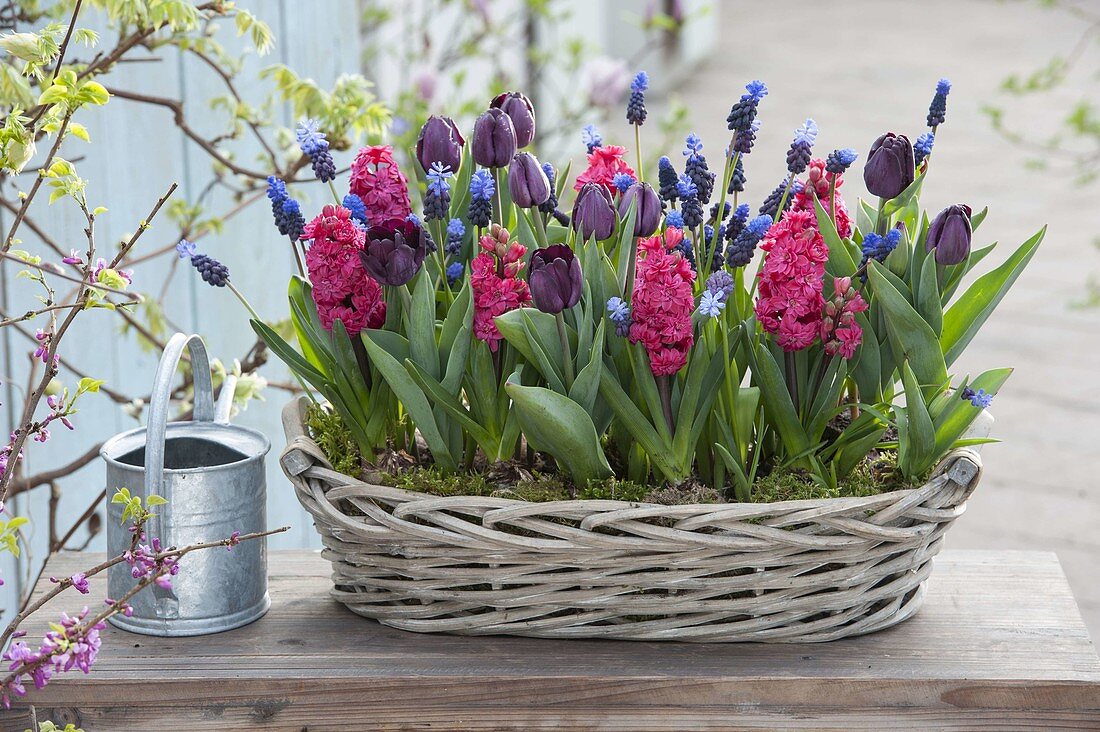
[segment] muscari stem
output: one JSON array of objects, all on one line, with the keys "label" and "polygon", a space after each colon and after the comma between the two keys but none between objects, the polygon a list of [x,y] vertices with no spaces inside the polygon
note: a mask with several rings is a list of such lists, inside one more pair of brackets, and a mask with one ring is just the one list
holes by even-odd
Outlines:
[{"label": "muscari stem", "polygon": [[[258,314],[239,290],[231,282],[227,280],[226,285],[247,310],[252,318],[258,322],[262,323],[263,321]],[[300,375],[292,369],[290,370],[306,395],[315,404],[319,403]]]},{"label": "muscari stem", "polygon": [[635,123],[634,127],[637,163],[637,180],[641,181],[644,180],[641,145],[640,140],[640,125]]},{"label": "muscari stem", "polygon": [[333,196],[337,206],[342,206],[343,204],[342,200],[339,195],[332,180],[329,180],[328,183],[329,188]]},{"label": "muscari stem", "polygon": [[795,177],[793,173],[789,176],[787,183],[773,219],[773,223],[779,221],[782,215]]}]

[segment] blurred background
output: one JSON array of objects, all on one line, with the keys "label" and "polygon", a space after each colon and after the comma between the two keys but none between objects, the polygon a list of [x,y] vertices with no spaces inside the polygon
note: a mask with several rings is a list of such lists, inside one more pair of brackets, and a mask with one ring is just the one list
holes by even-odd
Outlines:
[{"label": "blurred background", "polygon": [[[109,104],[82,115],[92,144],[67,142],[64,151],[87,181],[89,203],[110,209],[97,221],[101,243],[124,240],[173,181],[181,187],[127,262],[147,302],[131,313],[91,312],[65,341],[61,378],[71,383],[84,374],[107,380],[105,393],[83,403],[75,431],[56,430],[49,446],[30,446],[9,509],[35,518],[19,561],[0,553],[0,606],[9,611],[32,582],[51,548],[101,548],[100,521],[86,519],[103,485],[97,445],[110,435],[140,425],[161,344],[175,329],[200,333],[227,370],[240,361],[245,375],[237,422],[264,431],[273,441],[268,467],[269,525],[291,524],[293,530],[270,540],[274,548],[320,545],[276,462],[284,443],[278,415],[292,388],[288,374],[258,347],[245,313],[227,291],[208,288],[176,260],[172,247],[184,235],[229,267],[235,282],[266,320],[286,317],[285,281],[294,267],[288,247],[273,226],[263,188],[267,174],[293,172],[293,125],[301,116],[316,116],[330,135],[338,167],[348,165],[360,144],[391,142],[405,158],[426,115],[451,114],[465,131],[496,93],[517,88],[532,97],[538,116],[537,155],[559,167],[583,164],[582,126],[595,123],[608,143],[634,144],[623,114],[630,78],[644,68],[652,81],[642,148],[650,164],[662,153],[678,160],[688,131],[702,136],[705,153],[719,158],[728,140],[725,117],[749,80],[762,78],[772,92],[762,104],[757,148],[746,166],[748,202],[755,208],[785,174],[784,155],[794,129],[811,116],[821,128],[818,152],[851,146],[862,154],[884,130],[918,136],[938,78],[954,82],[922,202],[932,214],[952,202],[991,208],[974,246],[1000,241],[1012,249],[1048,222],[1050,230],[1035,259],[959,363],[960,374],[1013,365],[1016,371],[992,407],[1001,444],[985,446],[985,476],[966,513],[948,536],[948,547],[1057,551],[1094,638],[1100,636],[1100,493],[1100,392],[1094,387],[1100,355],[1100,107],[1100,7],[1095,2],[962,0],[809,2],[625,0],[332,0],[322,3],[238,0],[248,20],[206,22],[138,44],[101,81],[113,95]],[[10,430],[30,376],[33,330],[0,329],[0,418]],[[26,249],[82,247],[82,220],[72,206],[36,203],[21,234]],[[112,49],[133,27],[110,8],[120,3],[88,2],[80,24],[101,32],[100,49]],[[33,292],[0,264],[0,305],[6,315],[24,312]],[[36,30],[49,21],[24,12],[37,3],[0,3],[0,19],[14,31]],[[0,228],[6,230],[28,181],[8,176],[0,188]],[[326,199],[327,190],[309,184],[291,187],[309,220]],[[851,207],[864,192],[858,172],[842,190]],[[0,79],[0,98],[18,94],[7,74]],[[56,3],[58,18],[72,12],[72,1]]]}]

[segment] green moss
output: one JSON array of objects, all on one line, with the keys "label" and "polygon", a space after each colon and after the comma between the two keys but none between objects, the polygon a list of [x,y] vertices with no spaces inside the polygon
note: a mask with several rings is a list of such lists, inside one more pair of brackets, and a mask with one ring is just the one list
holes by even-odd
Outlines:
[{"label": "green moss", "polygon": [[841,497],[863,497],[910,487],[901,477],[896,464],[896,454],[891,451],[874,452],[858,465],[848,477],[839,481],[835,489],[814,482],[806,472],[794,470],[776,470],[758,479],[753,487],[752,502],[773,502],[791,500],[806,500]]},{"label": "green moss", "polygon": [[362,459],[359,448],[350,431],[335,412],[314,404],[309,407],[307,414],[307,427],[311,437],[323,451],[336,471],[349,475],[358,476],[362,468]]},{"label": "green moss", "polygon": [[[609,478],[577,489],[567,477],[556,473],[531,470],[517,463],[500,463],[485,469],[449,475],[432,466],[416,466],[389,471],[371,471],[370,480],[403,489],[439,496],[494,496],[537,502],[578,499],[589,500],[613,500],[678,505],[692,503],[717,503],[728,500],[717,491],[694,481],[676,487],[643,485],[632,481]],[[894,451],[874,451],[833,489],[814,482],[804,471],[777,469],[758,477],[752,492],[752,501],[761,503],[777,501],[869,496],[922,484],[922,480],[907,484],[900,478]],[[338,472],[360,477],[364,470],[364,462],[356,442],[337,414],[315,405],[308,412],[308,430]]]}]

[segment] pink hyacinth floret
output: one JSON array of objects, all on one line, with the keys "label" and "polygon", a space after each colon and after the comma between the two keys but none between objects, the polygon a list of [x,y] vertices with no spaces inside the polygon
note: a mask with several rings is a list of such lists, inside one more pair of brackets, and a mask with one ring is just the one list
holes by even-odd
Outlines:
[{"label": "pink hyacinth floret", "polygon": [[695,305],[692,289],[695,273],[679,251],[673,251],[684,237],[681,229],[670,228],[662,235],[639,239],[636,272],[631,304],[633,321],[629,331],[630,343],[641,343],[649,356],[651,370],[656,377],[675,374],[685,366],[694,340],[691,316]]},{"label": "pink hyacinth floret", "polygon": [[487,343],[491,351],[496,352],[503,337],[494,321],[496,317],[513,310],[529,305],[532,301],[527,282],[518,276],[524,266],[522,258],[527,248],[515,241],[507,245],[489,235],[484,235],[479,243],[483,250],[471,261],[471,286],[474,298],[473,332],[475,337]]},{"label": "pink hyacinth floret", "polygon": [[852,228],[850,216],[839,190],[843,185],[843,176],[834,174],[825,170],[825,160],[815,159],[809,163],[806,180],[801,190],[793,196],[791,210],[796,211],[807,211],[814,215],[813,223],[816,227],[816,215],[811,192],[817,193],[817,197],[826,213],[832,214],[833,197],[831,193],[831,185],[835,177],[836,183],[835,205],[836,209],[834,218],[838,234],[843,238],[850,237]]},{"label": "pink hyacinth floret", "polygon": [[575,182],[574,189],[578,191],[587,183],[591,182],[601,184],[614,194],[616,190],[614,186],[614,179],[617,174],[624,173],[636,178],[635,171],[622,159],[626,152],[624,147],[616,145],[606,145],[592,149],[592,153],[587,156],[588,168],[578,176]]},{"label": "pink hyacinth floret", "polygon": [[815,214],[807,211],[787,211],[781,220],[770,228],[760,246],[766,253],[760,277],[755,313],[765,331],[775,336],[777,344],[786,351],[797,351],[809,347],[818,338],[825,301],[822,294],[825,262],[828,258],[828,248],[816,226]]},{"label": "pink hyacinth floret", "polygon": [[366,328],[379,328],[385,321],[386,306],[381,286],[365,270],[359,256],[365,241],[365,233],[351,218],[351,211],[341,206],[326,205],[318,216],[306,225],[302,236],[303,240],[312,242],[306,253],[306,263],[312,286],[312,295],[323,327],[330,331],[336,320],[341,320],[349,335],[356,335]]},{"label": "pink hyacinth floret", "polygon": [[862,329],[855,318],[855,314],[867,310],[868,306],[857,289],[852,286],[850,277],[834,278],[834,294],[833,299],[825,303],[820,329],[820,337],[827,354],[832,355],[839,353],[844,359],[852,359],[862,339]]},{"label": "pink hyacinth floret", "polygon": [[367,146],[359,151],[351,167],[350,182],[350,192],[358,196],[364,204],[370,221],[405,220],[412,212],[408,191],[407,180],[394,159],[392,146]]}]

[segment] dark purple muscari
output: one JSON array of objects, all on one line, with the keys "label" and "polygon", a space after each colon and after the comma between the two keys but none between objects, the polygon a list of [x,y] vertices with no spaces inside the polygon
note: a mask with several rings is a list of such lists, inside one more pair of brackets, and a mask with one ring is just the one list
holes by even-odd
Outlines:
[{"label": "dark purple muscari", "polygon": [[743,155],[737,155],[733,172],[731,176],[727,194],[731,195],[737,192],[744,192],[747,179],[744,172],[743,159]]},{"label": "dark purple muscari", "polygon": [[502,109],[490,108],[475,121],[471,149],[475,162],[482,167],[493,168],[501,168],[507,166],[515,155],[518,145],[516,133],[511,119]]},{"label": "dark purple muscari", "polygon": [[667,156],[662,156],[658,161],[658,178],[659,186],[658,190],[661,200],[667,202],[671,202],[677,199],[678,195],[677,187],[679,178],[677,173],[670,160]]},{"label": "dark purple muscari", "polygon": [[519,92],[507,92],[499,95],[491,101],[490,108],[500,109],[511,119],[515,133],[518,148],[522,149],[530,145],[534,138],[536,129],[536,122],[533,106],[529,98]]},{"label": "dark purple muscari", "polygon": [[200,274],[203,280],[212,286],[223,287],[229,282],[229,271],[227,267],[216,260],[204,254],[196,254],[191,257],[191,263]]},{"label": "dark purple muscari", "polygon": [[465,142],[455,122],[450,117],[430,116],[422,127],[416,145],[416,157],[425,173],[431,170],[434,163],[440,163],[453,172],[460,170],[462,150]]},{"label": "dark purple muscari", "polygon": [[662,211],[662,204],[657,194],[648,183],[633,183],[621,197],[618,208],[619,217],[625,222],[632,203],[635,208],[635,218],[633,236],[638,237],[647,237],[652,235],[659,227]]},{"label": "dark purple muscari", "polygon": [[366,241],[360,256],[363,266],[374,279],[383,285],[398,286],[403,285],[413,278],[422,266],[428,247],[426,239],[420,226],[413,219],[399,220],[394,219],[369,228],[366,234]]},{"label": "dark purple muscari", "polygon": [[943,265],[954,265],[965,261],[970,252],[972,239],[971,208],[964,204],[956,204],[946,208],[938,214],[929,227],[926,240],[926,251],[930,252],[934,249],[937,263]]},{"label": "dark purple muscari", "polygon": [[557,175],[555,170],[549,162],[541,164],[545,174],[546,174],[550,189],[550,195],[548,199],[538,206],[540,212],[546,214],[554,214],[559,202],[556,190]]},{"label": "dark purple muscari", "polygon": [[583,278],[579,261],[568,246],[559,244],[535,250],[531,258],[528,280],[531,296],[535,305],[540,311],[552,314],[556,314],[577,304],[581,296],[583,288]]},{"label": "dark purple muscari", "polygon": [[864,169],[864,180],[868,191],[873,195],[887,200],[895,198],[899,195],[915,180],[915,161],[913,147],[908,137],[888,132],[880,136],[871,147]]},{"label": "dark purple muscari", "polygon": [[549,181],[537,158],[528,152],[521,152],[514,156],[508,169],[508,187],[513,203],[521,208],[532,208],[544,203],[550,198],[551,193]]},{"label": "dark purple muscari", "polygon": [[608,239],[614,232],[617,220],[616,212],[609,192],[605,186],[597,183],[585,183],[576,197],[572,213],[572,226],[582,240],[586,241],[594,236],[597,241]]}]

